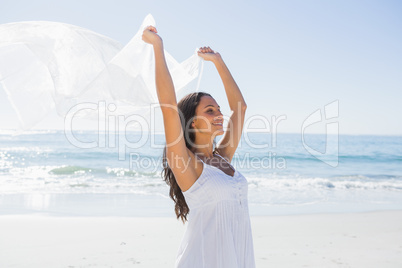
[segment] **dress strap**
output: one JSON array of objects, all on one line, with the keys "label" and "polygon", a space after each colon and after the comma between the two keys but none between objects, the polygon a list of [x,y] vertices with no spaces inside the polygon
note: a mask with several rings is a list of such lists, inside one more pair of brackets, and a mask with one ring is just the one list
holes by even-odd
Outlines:
[{"label": "dress strap", "polygon": [[[216,148],[213,153],[217,155],[221,158],[227,163],[228,163],[231,169],[235,171],[235,169],[225,158],[221,156],[217,150]],[[196,157],[204,164],[209,165],[207,164],[199,157],[195,154]]]},{"label": "dress strap", "polygon": [[205,163],[202,159],[195,154],[195,155],[201,162]]},{"label": "dress strap", "polygon": [[225,158],[221,156],[217,149],[215,149],[214,152],[215,154],[219,156],[219,157],[223,159],[229,164],[230,164]]},{"label": "dress strap", "polygon": [[223,157],[221,156],[217,150],[216,148],[214,151],[216,154],[217,155],[221,158],[226,162],[227,162],[232,169],[235,170],[233,166]]}]

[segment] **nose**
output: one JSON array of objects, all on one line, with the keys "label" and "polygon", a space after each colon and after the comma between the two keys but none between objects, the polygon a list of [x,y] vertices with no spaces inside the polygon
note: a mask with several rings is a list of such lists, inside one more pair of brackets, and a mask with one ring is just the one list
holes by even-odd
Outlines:
[{"label": "nose", "polygon": [[214,120],[219,120],[223,119],[223,114],[219,111],[218,112],[218,116],[214,118],[216,119]]}]

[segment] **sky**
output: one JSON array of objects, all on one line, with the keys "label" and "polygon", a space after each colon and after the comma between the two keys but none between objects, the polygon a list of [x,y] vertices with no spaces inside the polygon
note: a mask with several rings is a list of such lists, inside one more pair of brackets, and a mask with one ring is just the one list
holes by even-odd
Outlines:
[{"label": "sky", "polygon": [[[286,118],[277,123],[277,133],[300,133],[308,117],[319,109],[324,112],[326,106],[336,110],[334,118],[320,121],[308,127],[307,133],[326,133],[328,123],[338,123],[340,134],[363,135],[402,135],[402,2],[386,0],[382,1],[267,1],[115,1],[78,1],[74,0],[64,1],[39,0],[35,1],[0,0],[1,9],[0,24],[14,22],[40,20],[68,23],[92,30],[125,44],[133,37],[147,13],[154,16],[158,30],[164,41],[165,49],[180,62],[191,56],[196,47],[209,46],[221,54],[240,88],[248,106],[246,117],[249,121],[248,129],[262,127],[263,121],[254,120],[257,116],[265,118],[272,124],[272,118]],[[223,86],[213,64],[206,62],[200,90],[211,93],[221,107],[222,112],[228,116],[229,108]],[[9,102],[4,90],[0,87],[0,129],[15,129],[18,125],[18,119]],[[34,128],[43,129],[63,128],[62,119],[51,114]]]}]

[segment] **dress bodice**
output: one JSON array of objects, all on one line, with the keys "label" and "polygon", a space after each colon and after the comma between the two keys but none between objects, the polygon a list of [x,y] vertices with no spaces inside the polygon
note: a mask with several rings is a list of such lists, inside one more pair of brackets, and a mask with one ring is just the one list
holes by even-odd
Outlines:
[{"label": "dress bodice", "polygon": [[176,263],[176,268],[251,268],[255,267],[252,233],[249,214],[247,197],[248,187],[246,178],[236,169],[233,177],[228,175],[218,168],[207,164],[203,162],[203,170],[199,177],[189,189],[183,192],[189,210],[187,227],[177,254]]}]

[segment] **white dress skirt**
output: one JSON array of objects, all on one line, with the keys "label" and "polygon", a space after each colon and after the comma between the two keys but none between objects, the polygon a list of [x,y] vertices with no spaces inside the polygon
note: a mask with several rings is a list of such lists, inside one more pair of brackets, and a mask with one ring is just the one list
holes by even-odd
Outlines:
[{"label": "white dress skirt", "polygon": [[196,181],[187,191],[183,192],[186,202],[190,210],[188,216],[187,226],[177,254],[175,268],[251,268],[255,267],[255,263],[252,234],[247,199],[248,187],[246,178],[236,170],[233,177],[225,173],[219,169],[203,162],[203,170],[200,176]]}]

